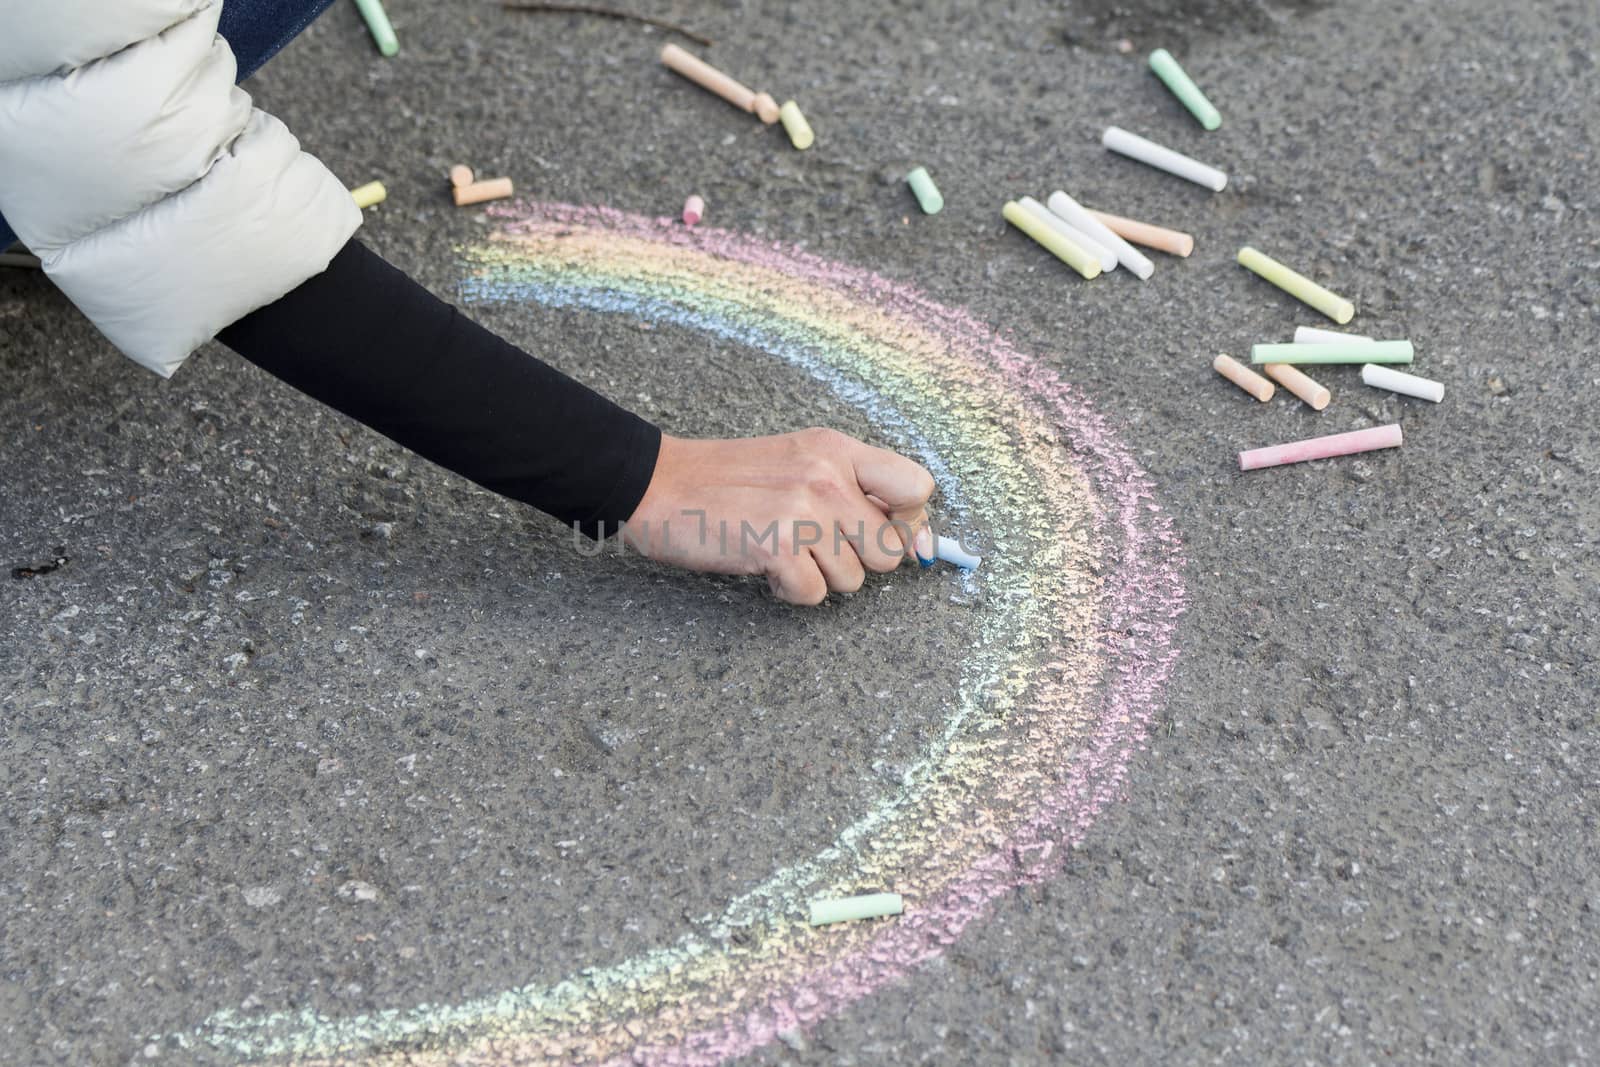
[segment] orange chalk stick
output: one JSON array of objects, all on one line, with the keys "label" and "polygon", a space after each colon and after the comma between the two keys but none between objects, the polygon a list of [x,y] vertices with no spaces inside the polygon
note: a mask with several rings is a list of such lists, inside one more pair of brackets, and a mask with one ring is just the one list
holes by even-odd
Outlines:
[{"label": "orange chalk stick", "polygon": [[1331,400],[1330,391],[1291,365],[1287,364],[1269,364],[1264,366],[1264,372],[1282,385],[1314,410],[1320,411],[1327,407]]},{"label": "orange chalk stick", "polygon": [[507,198],[513,196],[513,184],[511,178],[499,178],[472,182],[464,186],[456,186],[453,190],[454,201],[457,206],[464,206],[491,200]]},{"label": "orange chalk stick", "polygon": [[462,164],[457,164],[450,167],[449,177],[452,187],[461,188],[472,184],[475,178],[472,168]]},{"label": "orange chalk stick", "polygon": [[747,112],[754,112],[756,108],[756,94],[750,89],[674,44],[666,44],[660,52],[660,61],[670,69]]},{"label": "orange chalk stick", "polygon": [[1227,355],[1221,353],[1215,357],[1212,366],[1215,371],[1261,402],[1268,402],[1275,393],[1274,384]]},{"label": "orange chalk stick", "polygon": [[1164,228],[1106,213],[1090,210],[1089,213],[1113,232],[1127,241],[1182,257],[1187,257],[1193,252],[1194,238],[1189,234]]}]

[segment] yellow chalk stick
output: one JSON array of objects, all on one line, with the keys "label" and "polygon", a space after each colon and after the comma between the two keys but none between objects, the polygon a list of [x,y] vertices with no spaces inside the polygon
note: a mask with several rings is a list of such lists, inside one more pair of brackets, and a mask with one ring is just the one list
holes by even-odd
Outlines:
[{"label": "yellow chalk stick", "polygon": [[801,150],[809,149],[814,141],[814,132],[794,101],[785,101],[779,111],[779,117],[795,148]]},{"label": "yellow chalk stick", "polygon": [[1098,258],[1033,216],[1016,201],[1009,201],[1003,207],[1002,214],[1005,219],[1065,262],[1085,278],[1091,279],[1099,275],[1102,269]]},{"label": "yellow chalk stick", "polygon": [[1247,246],[1239,251],[1237,259],[1240,264],[1286,292],[1326,315],[1341,325],[1349,323],[1355,314],[1354,304],[1255,249]]},{"label": "yellow chalk stick", "polygon": [[383,202],[386,198],[386,189],[380,181],[372,181],[351,190],[352,195],[358,208],[364,209]]}]

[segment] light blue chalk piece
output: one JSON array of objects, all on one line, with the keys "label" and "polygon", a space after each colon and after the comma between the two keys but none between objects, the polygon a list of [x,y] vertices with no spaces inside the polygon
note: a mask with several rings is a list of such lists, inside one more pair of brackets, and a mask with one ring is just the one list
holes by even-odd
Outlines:
[{"label": "light blue chalk piece", "polygon": [[981,557],[967,552],[957,538],[939,535],[936,540],[935,556],[938,559],[964,569],[973,570],[977,569],[981,562]]}]

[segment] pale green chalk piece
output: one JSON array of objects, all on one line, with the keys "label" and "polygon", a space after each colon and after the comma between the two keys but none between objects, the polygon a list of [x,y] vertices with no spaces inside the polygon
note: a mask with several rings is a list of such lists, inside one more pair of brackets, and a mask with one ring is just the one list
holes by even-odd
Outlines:
[{"label": "pale green chalk piece", "polygon": [[1251,247],[1246,246],[1239,251],[1237,261],[1243,266],[1342,325],[1349,323],[1356,312],[1352,303]]},{"label": "pale green chalk piece", "polygon": [[1414,352],[1413,344],[1408,340],[1389,340],[1360,342],[1257,344],[1252,347],[1251,361],[1255,364],[1409,364],[1413,362]]},{"label": "pale green chalk piece", "polygon": [[355,0],[357,6],[368,26],[381,54],[386,57],[393,57],[399,50],[398,39],[380,0]]},{"label": "pale green chalk piece", "polygon": [[1102,270],[1099,260],[1049,226],[1033,217],[1016,201],[1008,201],[1003,207],[1003,217],[1038,243],[1050,251],[1087,279],[1097,277]]},{"label": "pale green chalk piece", "polygon": [[814,142],[814,132],[795,102],[791,99],[780,106],[779,119],[789,136],[794,147],[798,150],[807,150]]},{"label": "pale green chalk piece", "polygon": [[1202,125],[1208,131],[1216,130],[1221,124],[1221,115],[1166,49],[1156,49],[1149,55],[1149,65],[1154,72]]},{"label": "pale green chalk piece", "polygon": [[812,901],[809,906],[809,921],[811,925],[823,925],[839,922],[875,918],[901,914],[904,909],[903,899],[899,893],[878,893],[839,899]]},{"label": "pale green chalk piece", "polygon": [[931,215],[939,213],[944,205],[942,196],[925,168],[919,165],[906,175],[906,179],[921,208],[925,214]]}]

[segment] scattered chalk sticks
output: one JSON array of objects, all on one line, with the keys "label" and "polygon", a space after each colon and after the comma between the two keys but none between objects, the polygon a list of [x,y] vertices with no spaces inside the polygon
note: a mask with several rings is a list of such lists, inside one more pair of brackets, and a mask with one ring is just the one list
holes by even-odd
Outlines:
[{"label": "scattered chalk sticks", "polygon": [[1414,360],[1414,346],[1408,339],[1383,341],[1329,342],[1305,344],[1257,344],[1252,346],[1252,363],[1323,364],[1387,363],[1409,364]]},{"label": "scattered chalk sticks", "polygon": [[380,181],[372,181],[351,190],[351,194],[358,208],[364,209],[383,202],[386,198],[386,189]]},{"label": "scattered chalk sticks", "polygon": [[1228,179],[1224,172],[1116,126],[1110,126],[1102,134],[1102,143],[1105,148],[1215,191],[1221,191],[1226,185]]},{"label": "scattered chalk sticks", "polygon": [[1283,363],[1267,364],[1263,369],[1265,374],[1277,382],[1314,410],[1320,411],[1326,408],[1331,401],[1331,391],[1291,365]]},{"label": "scattered chalk sticks", "polygon": [[1119,264],[1114,251],[1098,242],[1051,211],[1047,207],[1031,197],[1022,197],[1017,202],[1031,215],[1072,243],[1085,251],[1098,262],[1102,272],[1111,272]]},{"label": "scattered chalk sticks", "polygon": [[959,539],[939,534],[936,538],[935,558],[966,570],[975,570],[981,565],[981,557],[968,552],[963,548]]},{"label": "scattered chalk sticks", "polygon": [[794,100],[788,100],[780,107],[779,118],[793,145],[798,150],[807,150],[814,142],[814,132]]},{"label": "scattered chalk sticks", "polygon": [[902,914],[904,910],[903,898],[897,893],[877,893],[837,899],[811,901],[809,907],[809,923],[814,926],[849,921],[876,918]]},{"label": "scattered chalk sticks", "polygon": [[682,219],[685,225],[691,227],[697,224],[704,216],[705,206],[703,198],[698,195],[692,195],[687,198],[682,210]]},{"label": "scattered chalk sticks", "polygon": [[1057,190],[1045,201],[1049,210],[1095,242],[1112,251],[1116,261],[1142,280],[1146,280],[1153,274],[1154,266],[1150,260],[1063,191]]},{"label": "scattered chalk sticks", "polygon": [[1214,370],[1260,402],[1268,402],[1275,393],[1275,387],[1273,383],[1226,354],[1218,354],[1212,364]]},{"label": "scattered chalk sticks", "polygon": [[944,205],[943,197],[924,166],[918,166],[906,175],[906,180],[922,211],[926,214],[931,215],[939,213]]},{"label": "scattered chalk sticks", "polygon": [[1397,423],[1358,431],[1337,434],[1239,452],[1240,471],[1245,471],[1389,448],[1401,447],[1403,440],[1402,429]]},{"label": "scattered chalk sticks", "polygon": [[1361,376],[1363,383],[1370,386],[1437,403],[1443,401],[1444,387],[1442,383],[1373,364],[1367,364],[1362,367]]},{"label": "scattered chalk sticks", "polygon": [[1016,201],[1009,201],[1003,206],[1002,214],[1005,219],[1035,241],[1044,247],[1087,279],[1096,277],[1102,272],[1098,258],[1062,235],[1047,222],[1036,217]]},{"label": "scattered chalk sticks", "polygon": [[1373,341],[1372,337],[1313,327],[1300,326],[1295,329],[1293,341],[1298,344],[1361,342]]},{"label": "scattered chalk sticks", "polygon": [[1240,264],[1267,281],[1326,315],[1341,325],[1347,324],[1355,316],[1354,304],[1323,287],[1252,247],[1246,246],[1239,251],[1237,259]]},{"label": "scattered chalk sticks", "polygon": [[1088,213],[1113,232],[1130,242],[1182,257],[1188,257],[1194,250],[1194,238],[1189,234],[1090,209]]},{"label": "scattered chalk sticks", "polygon": [[756,93],[747,87],[675,44],[667,44],[662,48],[659,58],[665,66],[744,111],[753,113],[756,109]]},{"label": "scattered chalk sticks", "polygon": [[1148,57],[1149,66],[1157,76],[1202,125],[1208,131],[1216,130],[1221,124],[1221,117],[1217,110],[1166,49],[1155,49]]},{"label": "scattered chalk sticks", "polygon": [[398,40],[392,25],[380,0],[355,0],[360,13],[365,21],[381,55],[388,57],[396,55],[399,49]]}]

